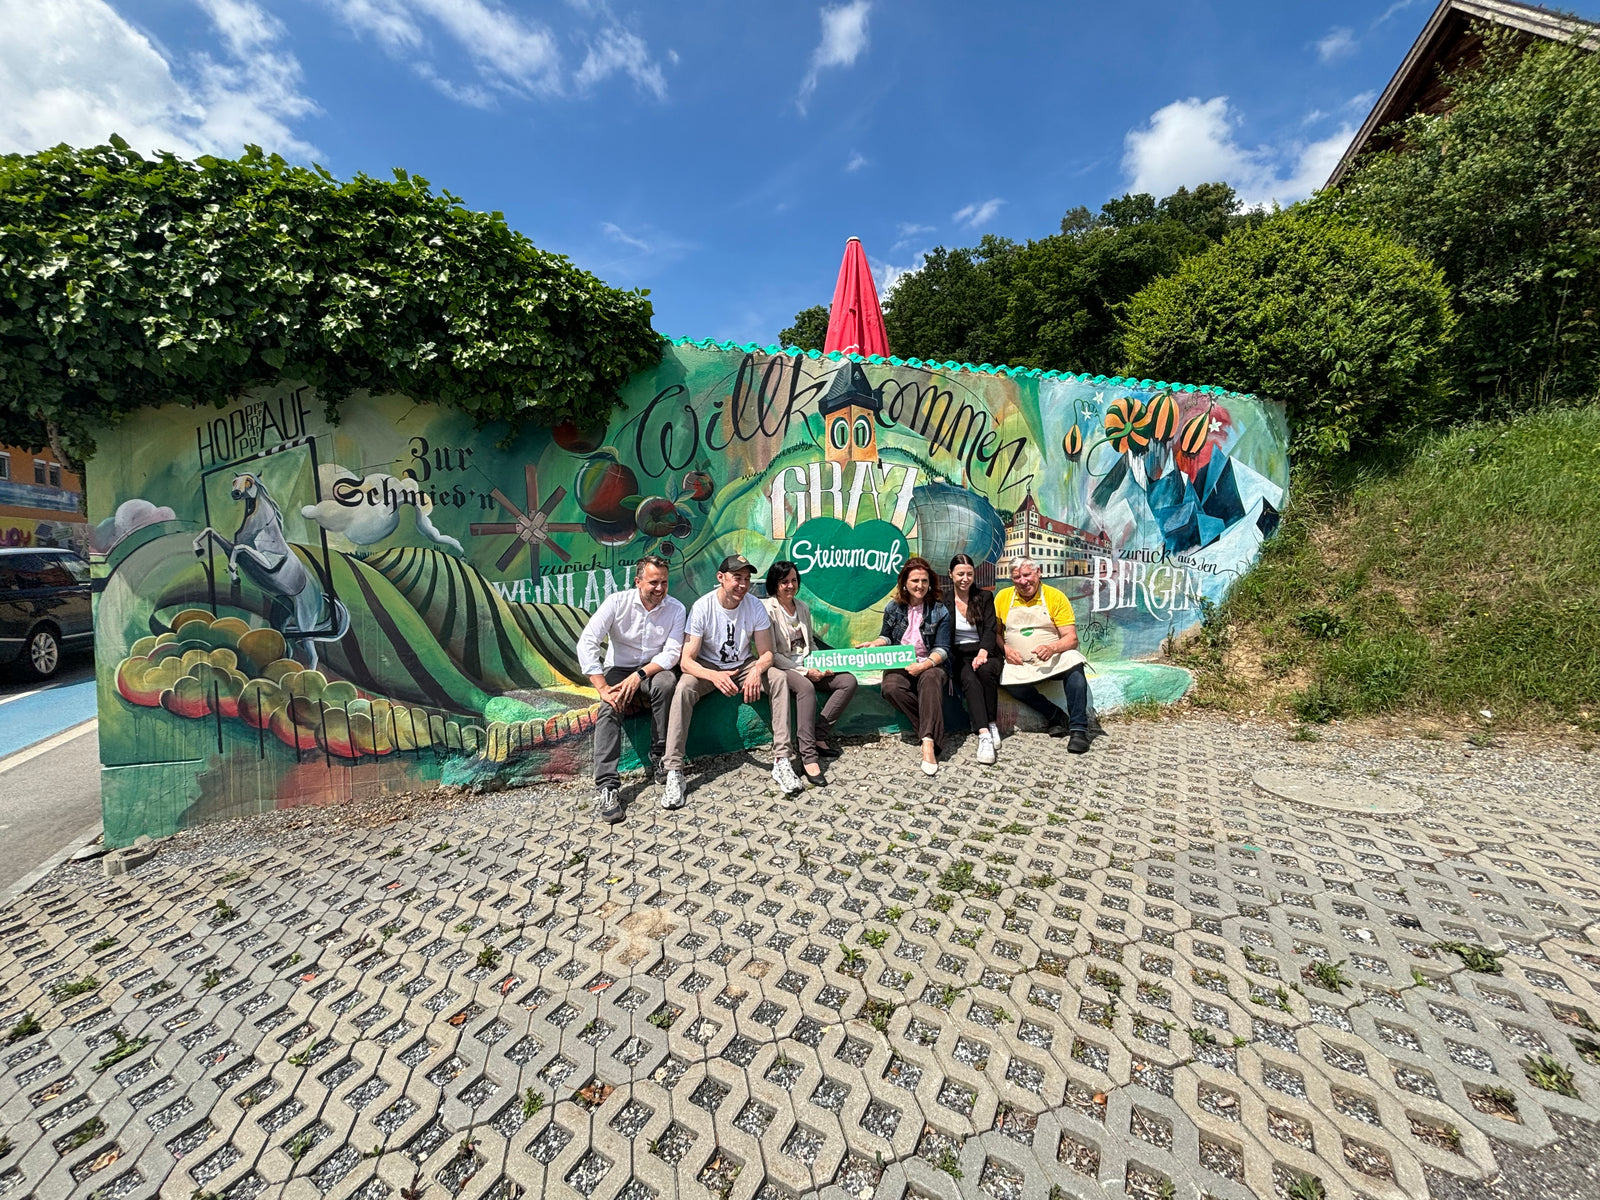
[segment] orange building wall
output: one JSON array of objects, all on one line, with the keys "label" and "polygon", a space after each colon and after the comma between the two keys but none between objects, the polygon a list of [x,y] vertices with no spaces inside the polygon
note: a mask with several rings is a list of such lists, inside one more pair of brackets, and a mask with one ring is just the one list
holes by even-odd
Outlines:
[{"label": "orange building wall", "polygon": [[[9,477],[0,479],[0,546],[45,546],[70,547],[82,554],[88,553],[90,531],[83,514],[83,484],[80,476],[60,464],[49,450],[35,452],[20,447],[0,445],[0,455],[9,456]],[[60,487],[53,487],[47,482],[42,488],[35,483],[35,460],[60,466]]]}]

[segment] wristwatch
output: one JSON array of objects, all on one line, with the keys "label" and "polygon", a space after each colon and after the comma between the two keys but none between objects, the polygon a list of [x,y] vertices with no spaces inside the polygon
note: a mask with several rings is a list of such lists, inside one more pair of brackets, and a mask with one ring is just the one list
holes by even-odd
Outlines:
[{"label": "wristwatch", "polygon": [[649,677],[645,667],[643,666],[637,668],[635,673],[641,681],[648,681]]}]

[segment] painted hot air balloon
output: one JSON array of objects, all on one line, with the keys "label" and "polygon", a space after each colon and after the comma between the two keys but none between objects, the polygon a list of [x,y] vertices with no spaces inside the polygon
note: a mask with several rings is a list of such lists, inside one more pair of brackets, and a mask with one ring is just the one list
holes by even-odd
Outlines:
[{"label": "painted hot air balloon", "polygon": [[1179,452],[1192,457],[1199,454],[1205,445],[1210,428],[1210,413],[1209,409],[1189,419],[1183,426],[1178,443]]},{"label": "painted hot air balloon", "polygon": [[1112,403],[1107,409],[1104,420],[1104,428],[1107,439],[1118,453],[1129,451],[1140,454],[1148,447],[1150,440],[1149,415],[1144,404],[1136,397],[1122,397]]},{"label": "painted hot air balloon", "polygon": [[1084,446],[1083,430],[1075,423],[1067,431],[1063,439],[1063,451],[1068,459],[1074,461],[1078,460],[1082,453]]},{"label": "painted hot air balloon", "polygon": [[1147,411],[1148,415],[1150,435],[1153,441],[1164,442],[1170,439],[1176,431],[1179,413],[1177,401],[1170,392],[1161,392],[1151,403]]}]

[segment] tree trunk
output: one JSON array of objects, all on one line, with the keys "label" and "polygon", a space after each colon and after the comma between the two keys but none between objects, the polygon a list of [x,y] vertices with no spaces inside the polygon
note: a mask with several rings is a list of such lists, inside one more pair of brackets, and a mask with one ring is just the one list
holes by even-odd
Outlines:
[{"label": "tree trunk", "polygon": [[79,494],[79,515],[87,517],[87,489],[83,474],[83,466],[65,450],[59,425],[54,419],[47,419],[45,425],[49,447],[57,462],[67,469],[78,475],[83,484]]}]

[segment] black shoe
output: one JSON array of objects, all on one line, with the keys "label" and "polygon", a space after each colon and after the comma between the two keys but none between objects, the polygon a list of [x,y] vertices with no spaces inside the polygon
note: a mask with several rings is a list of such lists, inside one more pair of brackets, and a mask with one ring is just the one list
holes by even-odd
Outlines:
[{"label": "black shoe", "polygon": [[1047,735],[1053,738],[1062,738],[1068,736],[1068,728],[1064,722],[1057,723],[1053,722],[1047,726]]},{"label": "black shoe", "polygon": [[665,782],[665,772],[662,765],[663,756],[658,754],[651,754],[645,759],[644,768],[647,783]]},{"label": "black shoe", "polygon": [[1069,753],[1078,754],[1086,753],[1090,748],[1090,738],[1085,730],[1072,730],[1070,736],[1068,748]]},{"label": "black shoe", "polygon": [[817,746],[816,751],[819,758],[830,759],[836,759],[842,756],[842,750],[834,744],[830,743],[825,746]]},{"label": "black shoe", "polygon": [[813,775],[803,769],[798,775],[803,784],[813,788],[827,787],[829,781],[823,771],[819,770],[817,774]]},{"label": "black shoe", "polygon": [[620,795],[620,789],[615,786],[603,786],[599,791],[600,819],[609,824],[615,824],[621,822],[624,818],[624,810]]}]

